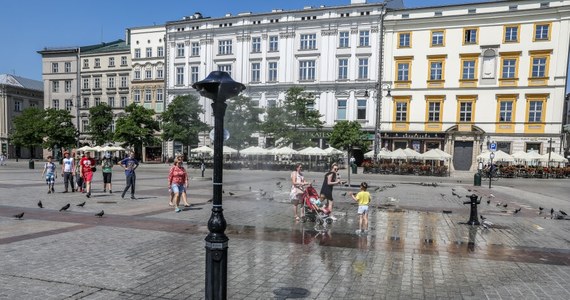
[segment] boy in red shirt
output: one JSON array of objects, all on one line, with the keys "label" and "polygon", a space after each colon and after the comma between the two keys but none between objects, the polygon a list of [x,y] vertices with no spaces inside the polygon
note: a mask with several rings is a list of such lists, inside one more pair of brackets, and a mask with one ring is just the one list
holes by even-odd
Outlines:
[{"label": "boy in red shirt", "polygon": [[94,159],[90,157],[90,153],[86,152],[84,157],[80,160],[80,174],[84,181],[87,194],[86,195],[87,198],[90,198],[91,194],[91,183],[93,175],[93,171],[92,168],[94,168],[96,164],[95,160]]}]

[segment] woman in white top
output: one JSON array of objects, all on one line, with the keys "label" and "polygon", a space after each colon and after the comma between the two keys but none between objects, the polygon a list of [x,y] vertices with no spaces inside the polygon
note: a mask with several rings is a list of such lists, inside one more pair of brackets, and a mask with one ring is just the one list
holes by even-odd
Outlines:
[{"label": "woman in white top", "polygon": [[[298,205],[302,203],[303,187],[307,184],[302,173],[302,165],[297,163],[295,170],[291,173],[291,177],[292,185],[290,196],[293,206],[295,220],[299,220],[300,218],[298,214]],[[301,218],[303,213],[301,210]]]}]

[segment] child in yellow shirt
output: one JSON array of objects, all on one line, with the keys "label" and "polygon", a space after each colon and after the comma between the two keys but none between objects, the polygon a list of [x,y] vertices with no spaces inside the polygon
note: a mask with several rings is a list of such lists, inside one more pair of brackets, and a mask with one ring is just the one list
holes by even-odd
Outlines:
[{"label": "child in yellow shirt", "polygon": [[356,195],[352,192],[352,197],[359,205],[358,209],[359,221],[359,230],[356,230],[356,234],[366,233],[368,228],[368,210],[371,197],[370,193],[367,190],[368,185],[365,181],[360,184],[360,191]]}]

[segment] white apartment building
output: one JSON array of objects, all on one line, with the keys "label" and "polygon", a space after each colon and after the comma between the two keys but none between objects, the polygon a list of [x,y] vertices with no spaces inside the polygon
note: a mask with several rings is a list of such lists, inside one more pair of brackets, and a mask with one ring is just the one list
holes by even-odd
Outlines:
[{"label": "white apartment building", "polygon": [[565,91],[567,83],[570,29],[570,1],[496,1],[494,2],[390,11],[385,18],[385,43],[383,76],[384,88],[390,87],[392,97],[383,97],[381,111],[381,127],[382,145],[390,149],[410,147],[422,152],[434,148],[444,149],[453,155],[452,170],[472,170],[476,168],[475,158],[492,141],[497,142],[499,149],[509,153],[534,149],[542,154],[548,151],[562,152],[561,137]]},{"label": "white apartment building", "polygon": [[[166,70],[165,57],[165,34],[166,32],[164,24],[157,26],[150,26],[131,28],[127,29],[127,43],[130,47],[131,65],[131,77],[130,86],[132,102],[139,104],[148,109],[152,109],[158,114],[162,113],[165,108],[165,74]],[[163,146],[147,146],[144,147],[143,153],[145,161],[161,161],[163,154]]]}]

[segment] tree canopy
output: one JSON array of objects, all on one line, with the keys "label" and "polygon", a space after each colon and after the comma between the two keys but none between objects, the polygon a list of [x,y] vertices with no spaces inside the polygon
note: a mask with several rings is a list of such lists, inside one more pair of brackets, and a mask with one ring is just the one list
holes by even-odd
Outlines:
[{"label": "tree canopy", "polygon": [[52,150],[57,146],[60,148],[71,148],[76,145],[77,131],[72,122],[73,116],[66,110],[59,110],[51,108],[44,111],[44,122],[43,126],[44,140],[42,144],[43,148]]},{"label": "tree canopy", "polygon": [[209,126],[200,119],[200,114],[204,113],[202,106],[199,103],[199,99],[192,95],[185,95],[183,96],[178,96],[170,103],[165,111],[161,114],[162,128],[162,138],[165,140],[171,140],[180,142],[187,146],[197,144],[199,133],[208,130]]},{"label": "tree canopy", "polygon": [[353,148],[358,147],[364,149],[368,147],[369,143],[364,137],[365,133],[361,130],[361,126],[359,122],[355,121],[338,121],[334,126],[332,131],[329,135],[328,143],[332,146],[336,148],[349,150],[351,152]]},{"label": "tree canopy", "polygon": [[224,123],[224,128],[230,132],[230,138],[224,143],[227,145],[239,149],[246,148],[252,144],[252,135],[259,131],[261,122],[259,116],[259,115],[263,113],[263,109],[256,107],[249,97],[242,96],[238,96],[228,100]]},{"label": "tree canopy", "polygon": [[159,129],[159,122],[153,118],[155,113],[153,109],[147,109],[139,105],[133,103],[125,108],[125,114],[117,119],[116,124],[116,128],[114,136],[116,141],[122,142],[123,145],[134,149],[136,154],[139,155],[143,145],[154,145],[157,141],[154,135]]},{"label": "tree canopy", "polygon": [[97,145],[102,145],[113,140],[112,124],[113,120],[113,115],[112,108],[105,103],[102,103],[89,109],[89,130],[88,134],[91,136],[91,140]]},{"label": "tree canopy", "polygon": [[280,145],[286,145],[291,143],[295,146],[313,146],[314,142],[311,139],[311,133],[318,131],[322,128],[323,123],[320,119],[322,116],[318,111],[312,108],[315,102],[314,96],[310,93],[305,92],[301,87],[292,87],[287,91],[285,99],[282,104],[268,109],[265,120],[262,125],[262,131],[273,136],[277,142],[278,139]]},{"label": "tree canopy", "polygon": [[11,141],[14,145],[29,148],[31,149],[42,144],[44,137],[44,133],[43,129],[44,123],[44,111],[34,107],[30,107],[23,110],[21,114],[13,118],[13,127],[10,134]]}]

